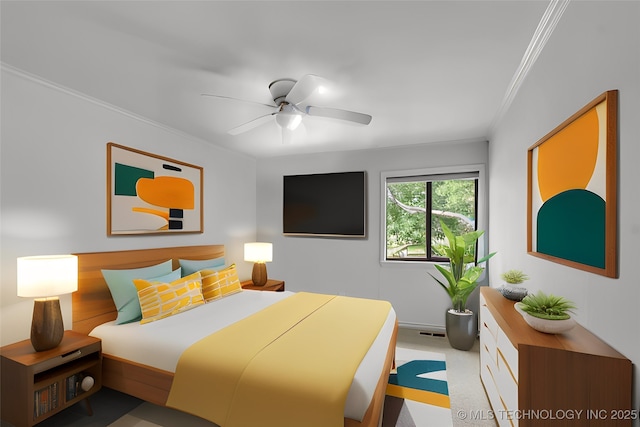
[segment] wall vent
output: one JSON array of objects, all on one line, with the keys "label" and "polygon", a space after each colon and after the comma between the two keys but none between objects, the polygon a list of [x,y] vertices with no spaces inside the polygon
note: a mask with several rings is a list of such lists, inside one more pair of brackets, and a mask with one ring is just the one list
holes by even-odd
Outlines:
[{"label": "wall vent", "polygon": [[443,333],[431,332],[423,331],[419,331],[420,335],[424,335],[429,336],[445,338],[445,334]]}]

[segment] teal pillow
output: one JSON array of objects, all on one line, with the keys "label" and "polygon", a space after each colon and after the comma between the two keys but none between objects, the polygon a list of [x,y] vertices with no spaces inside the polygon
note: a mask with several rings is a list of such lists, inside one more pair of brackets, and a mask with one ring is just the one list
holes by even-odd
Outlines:
[{"label": "teal pillow", "polygon": [[142,320],[142,315],[137,293],[137,289],[133,283],[133,279],[144,279],[158,277],[172,273],[172,261],[170,260],[159,264],[147,267],[133,269],[111,270],[101,270],[110,291],[118,312],[115,324],[121,324],[134,322]]},{"label": "teal pillow", "polygon": [[179,259],[179,263],[182,269],[182,273],[183,277],[194,273],[203,269],[217,269],[221,268],[225,266],[225,261],[224,257],[215,258],[204,260],[191,260]]},{"label": "teal pillow", "polygon": [[[151,282],[170,283],[179,279],[182,277],[181,272],[181,267],[177,268],[177,269],[166,275],[151,278],[143,279],[149,282]],[[141,279],[143,278],[137,277],[135,278],[137,279]]]}]

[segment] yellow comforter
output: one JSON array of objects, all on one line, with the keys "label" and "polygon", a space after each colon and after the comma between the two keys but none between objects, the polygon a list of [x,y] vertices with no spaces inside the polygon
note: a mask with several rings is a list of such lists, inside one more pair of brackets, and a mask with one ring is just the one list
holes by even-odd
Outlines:
[{"label": "yellow comforter", "polygon": [[196,415],[225,427],[284,427],[315,426],[322,427],[343,426],[345,400],[357,368],[385,321],[391,307],[389,302],[309,293],[297,293],[194,344],[183,353],[178,363],[167,405]]}]

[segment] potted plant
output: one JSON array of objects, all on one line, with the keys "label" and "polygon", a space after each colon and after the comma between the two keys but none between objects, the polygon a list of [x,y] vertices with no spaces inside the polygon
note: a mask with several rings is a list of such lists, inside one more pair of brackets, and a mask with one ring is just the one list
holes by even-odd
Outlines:
[{"label": "potted plant", "polygon": [[508,284],[520,284],[529,279],[528,275],[520,270],[513,269],[505,272],[501,274],[501,278]]},{"label": "potted plant", "polygon": [[501,274],[501,277],[504,281],[506,283],[497,290],[506,298],[515,301],[520,301],[529,293],[525,288],[518,285],[529,279],[528,275],[520,270],[512,269]]},{"label": "potted plant", "polygon": [[447,240],[447,245],[442,244],[437,248],[442,255],[446,256],[449,260],[448,266],[436,264],[436,268],[444,277],[447,281],[442,281],[429,273],[448,294],[453,306],[446,312],[446,334],[452,347],[462,350],[468,350],[472,347],[477,335],[477,322],[474,313],[466,308],[467,299],[478,286],[477,281],[484,270],[480,265],[496,254],[494,252],[476,261],[475,256],[475,248],[477,240],[483,235],[484,231],[478,230],[457,236],[440,220],[441,226]]},{"label": "potted plant", "polygon": [[523,317],[526,322],[533,328],[541,332],[554,334],[564,332],[569,330],[575,326],[575,321],[570,315],[576,307],[573,302],[561,297],[539,291],[535,294],[528,294],[522,301],[515,304],[515,308]]}]

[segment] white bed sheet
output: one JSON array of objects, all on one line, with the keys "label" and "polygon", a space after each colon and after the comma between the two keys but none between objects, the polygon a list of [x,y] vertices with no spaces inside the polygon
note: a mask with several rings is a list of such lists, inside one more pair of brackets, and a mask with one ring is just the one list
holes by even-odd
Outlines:
[{"label": "white bed sheet", "polygon": [[[181,354],[188,347],[206,336],[285,298],[293,294],[292,292],[270,292],[246,290],[171,317],[142,325],[138,322],[115,326],[115,322],[108,322],[97,327],[88,335],[102,339],[102,350],[104,354],[114,356],[174,373]],[[389,341],[394,330],[396,319],[395,312],[392,308],[377,337],[358,368],[347,397],[344,417],[361,420],[368,407],[385,361]]]}]

